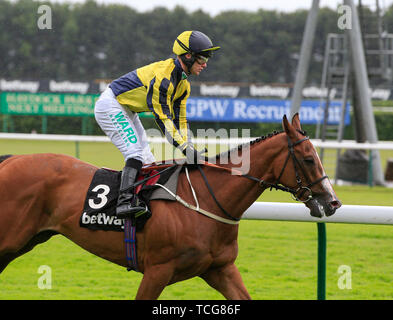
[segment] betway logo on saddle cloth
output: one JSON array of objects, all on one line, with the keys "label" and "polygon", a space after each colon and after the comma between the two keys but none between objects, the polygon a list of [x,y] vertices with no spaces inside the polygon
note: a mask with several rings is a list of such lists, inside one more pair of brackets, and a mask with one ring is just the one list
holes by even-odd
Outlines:
[{"label": "betway logo on saddle cloth", "polygon": [[86,228],[93,230],[120,231],[124,231],[124,221],[115,217],[115,210],[117,202],[119,185],[120,185],[121,173],[116,171],[104,169],[99,169],[95,174],[89,187],[85,200],[83,212],[80,221],[80,226]]},{"label": "betway logo on saddle cloth", "polygon": [[[124,231],[124,220],[116,217],[115,213],[119,191],[121,176],[121,171],[102,168],[97,170],[91,182],[87,192],[81,217],[80,218],[80,227],[87,228],[91,230],[118,231]],[[141,199],[147,204],[153,199],[176,200],[170,194],[154,185],[158,183],[165,186],[174,193],[176,193],[178,176],[182,166],[174,166],[164,172],[160,172],[148,166],[142,168],[142,171],[137,180],[140,181],[146,178],[150,178],[136,188],[136,192]],[[139,227],[143,228],[143,224],[150,216],[150,214],[145,214],[137,219],[137,232]]]},{"label": "betway logo on saddle cloth", "polygon": [[[111,227],[119,226],[121,232],[124,228],[124,222],[122,219],[118,219],[113,216],[107,215],[106,213],[102,213],[100,212],[96,215],[91,216],[86,213],[88,212],[83,212],[81,219],[81,224],[84,225],[100,225],[104,229]],[[118,228],[113,228],[116,229]]]}]

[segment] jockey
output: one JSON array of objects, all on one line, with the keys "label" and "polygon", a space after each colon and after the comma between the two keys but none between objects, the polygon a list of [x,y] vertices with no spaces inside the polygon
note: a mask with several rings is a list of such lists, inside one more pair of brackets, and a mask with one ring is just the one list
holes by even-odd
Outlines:
[{"label": "jockey", "polygon": [[186,163],[197,163],[205,158],[193,146],[189,138],[188,126],[186,116],[186,101],[190,94],[190,84],[187,76],[198,75],[207,66],[207,62],[213,51],[217,50],[221,47],[213,46],[211,39],[200,31],[185,31],[178,36],[173,45],[173,52],[178,58],[160,61],[141,67],[122,76],[112,82],[100,96],[95,105],[95,118],[101,128],[123,155],[125,159],[125,166],[122,172],[119,195],[116,212],[118,218],[135,217],[147,212],[147,207],[136,196],[134,200],[132,187],[143,163],[151,163],[155,161],[148,145],[146,134],[138,116],[139,112],[151,111],[159,128],[171,144],[181,150],[186,156]]}]

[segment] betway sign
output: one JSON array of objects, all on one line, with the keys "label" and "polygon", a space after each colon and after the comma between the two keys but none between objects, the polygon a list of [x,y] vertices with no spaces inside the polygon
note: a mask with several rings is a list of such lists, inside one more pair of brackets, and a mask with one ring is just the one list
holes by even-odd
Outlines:
[{"label": "betway sign", "polygon": [[[270,100],[248,99],[236,99],[194,98],[190,97],[187,101],[187,118],[191,121],[238,122],[281,122],[284,114],[288,115],[290,112],[290,100]],[[324,109],[319,100],[306,100],[301,102],[301,107],[299,112],[302,123],[309,124],[315,124],[323,120]],[[341,102],[334,101],[330,103],[329,112],[328,123],[332,124],[339,123],[341,116]],[[345,116],[345,124],[349,124],[350,120],[349,113],[349,106]]]}]

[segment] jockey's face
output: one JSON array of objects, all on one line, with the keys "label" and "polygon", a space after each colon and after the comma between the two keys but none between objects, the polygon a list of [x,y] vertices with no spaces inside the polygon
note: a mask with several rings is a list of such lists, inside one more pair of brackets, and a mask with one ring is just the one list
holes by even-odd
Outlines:
[{"label": "jockey's face", "polygon": [[208,58],[201,56],[197,56],[195,61],[191,68],[190,73],[193,75],[199,75],[203,69],[204,69],[208,66],[207,65]]}]

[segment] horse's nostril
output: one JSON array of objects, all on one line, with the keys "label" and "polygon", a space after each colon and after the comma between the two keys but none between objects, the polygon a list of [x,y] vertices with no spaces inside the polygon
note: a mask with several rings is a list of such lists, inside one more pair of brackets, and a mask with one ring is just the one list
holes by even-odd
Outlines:
[{"label": "horse's nostril", "polygon": [[334,209],[337,209],[341,207],[341,202],[337,200],[332,201],[330,202],[330,206]]}]

